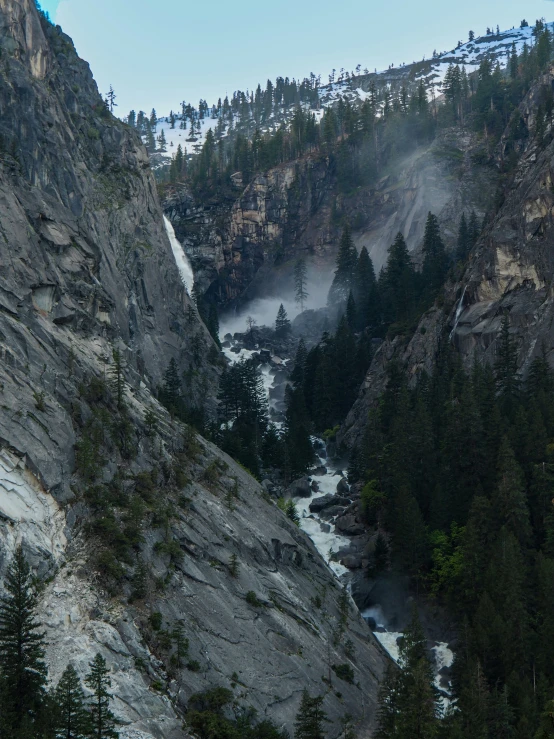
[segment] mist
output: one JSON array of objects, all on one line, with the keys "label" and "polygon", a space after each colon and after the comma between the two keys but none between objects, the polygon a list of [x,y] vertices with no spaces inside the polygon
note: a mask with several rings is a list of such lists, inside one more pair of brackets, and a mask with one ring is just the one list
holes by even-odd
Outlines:
[{"label": "mist", "polygon": [[[282,292],[274,290],[278,293],[265,298],[255,298],[246,305],[233,311],[228,312],[220,317],[220,335],[239,333],[243,333],[247,331],[246,321],[248,317],[252,317],[258,326],[274,326],[275,321],[279,308],[282,303],[291,321],[302,312],[295,299],[292,275],[290,281],[290,286],[282,288]],[[308,298],[303,306],[305,310],[316,310],[326,306],[328,294],[333,278],[333,272],[329,271],[323,272],[319,269],[307,264],[308,273],[307,286]]]}]

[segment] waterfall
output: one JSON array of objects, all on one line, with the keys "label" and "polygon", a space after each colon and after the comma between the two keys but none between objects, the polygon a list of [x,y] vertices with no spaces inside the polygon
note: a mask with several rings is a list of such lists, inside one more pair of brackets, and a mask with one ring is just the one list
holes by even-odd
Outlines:
[{"label": "waterfall", "polygon": [[454,321],[454,325],[449,337],[451,340],[456,330],[461,314],[463,311],[463,307],[464,297],[467,289],[467,285],[465,285],[462,294],[457,306]]},{"label": "waterfall", "polygon": [[177,266],[182,280],[188,293],[191,294],[194,284],[194,276],[192,267],[183,247],[177,239],[172,225],[168,218],[164,215],[163,217],[166,230]]}]

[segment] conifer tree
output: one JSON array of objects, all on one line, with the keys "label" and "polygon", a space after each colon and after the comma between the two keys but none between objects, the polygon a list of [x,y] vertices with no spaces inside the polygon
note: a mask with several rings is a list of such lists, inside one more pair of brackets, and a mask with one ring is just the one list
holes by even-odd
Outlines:
[{"label": "conifer tree", "polygon": [[508,438],[504,437],[501,443],[498,459],[498,484],[494,500],[495,515],[499,526],[503,526],[515,536],[522,545],[529,543],[531,531],[529,519],[529,513],[523,473],[515,458]]},{"label": "conifer tree", "polygon": [[109,369],[109,376],[111,389],[115,396],[118,410],[122,411],[124,404],[125,385],[124,370],[124,361],[120,350],[115,348],[112,350],[113,362]]},{"label": "conifer tree", "polygon": [[284,337],[290,332],[291,326],[290,321],[288,318],[287,313],[282,303],[281,302],[277,315],[275,325],[275,330],[276,334],[280,337]]},{"label": "conifer tree", "polygon": [[387,665],[387,669],[379,690],[378,699],[377,727],[375,735],[375,739],[396,739],[399,735],[399,723],[401,707],[401,674],[399,668],[391,662]]},{"label": "conifer tree", "polygon": [[109,109],[111,113],[113,113],[113,109],[118,105],[115,101],[117,97],[113,88],[111,84],[109,90],[109,91],[106,96],[106,101]]},{"label": "conifer tree", "polygon": [[352,291],[350,291],[348,297],[346,308],[346,320],[349,328],[353,331],[356,329],[357,321],[357,308]]},{"label": "conifer tree", "polygon": [[500,334],[497,340],[497,346],[495,366],[495,377],[497,388],[504,401],[505,408],[509,411],[513,407],[513,403],[517,397],[519,392],[520,384],[518,373],[518,359],[517,348],[510,332],[509,318],[505,315],[502,320]]},{"label": "conifer tree", "polygon": [[426,639],[415,607],[414,607],[411,620],[405,632],[400,649],[400,663],[402,667],[401,690],[401,708],[399,724],[400,736],[404,739],[431,739],[438,735],[438,698],[436,689],[433,682],[433,671],[426,652]]},{"label": "conifer tree", "polygon": [[90,716],[86,708],[85,695],[80,680],[74,667],[70,663],[63,673],[53,695],[56,728],[55,733],[56,739],[85,739],[90,736],[91,727]]},{"label": "conifer tree", "polygon": [[295,720],[295,739],[325,739],[324,727],[324,722],[327,721],[327,717],[322,707],[323,701],[323,696],[311,697],[306,689],[304,690],[301,701],[300,707]]},{"label": "conifer tree", "polygon": [[407,246],[402,234],[398,233],[394,242],[389,249],[387,263],[379,278],[380,293],[382,296],[384,317],[387,323],[391,323],[407,319],[412,313],[416,298],[416,277]]},{"label": "conifer tree", "polygon": [[109,691],[111,681],[105,660],[99,652],[89,665],[90,669],[85,681],[92,692],[90,703],[91,729],[90,734],[91,739],[118,739],[119,733],[115,730],[116,720],[110,708],[111,695]]},{"label": "conifer tree", "polygon": [[28,727],[37,721],[44,700],[47,671],[44,659],[44,635],[36,618],[38,599],[32,583],[32,573],[23,553],[22,547],[19,546],[8,569],[5,580],[6,595],[0,601],[0,671],[2,703],[2,716],[8,736],[10,729],[14,737]]},{"label": "conifer tree", "polygon": [[349,226],[346,224],[342,234],[337,255],[335,275],[329,293],[328,300],[328,304],[337,306],[344,305],[353,286],[358,257],[351,235]]},{"label": "conifer tree", "polygon": [[164,406],[173,414],[177,414],[179,410],[181,403],[182,387],[176,360],[172,358],[164,375],[164,383],[160,393],[160,399]]},{"label": "conifer tree", "polygon": [[300,306],[301,312],[303,312],[305,303],[309,295],[306,288],[307,286],[307,270],[305,260],[301,258],[296,261],[294,269],[295,302]]},{"label": "conifer tree", "polygon": [[362,330],[367,326],[375,327],[378,323],[378,304],[377,285],[373,263],[365,246],[363,246],[359,255],[355,272],[353,284],[353,295],[358,307],[358,329]]},{"label": "conifer tree", "polygon": [[443,283],[446,272],[447,262],[444,244],[441,237],[439,225],[437,217],[429,211],[426,223],[423,245],[424,260],[422,273],[429,296],[433,298]]}]

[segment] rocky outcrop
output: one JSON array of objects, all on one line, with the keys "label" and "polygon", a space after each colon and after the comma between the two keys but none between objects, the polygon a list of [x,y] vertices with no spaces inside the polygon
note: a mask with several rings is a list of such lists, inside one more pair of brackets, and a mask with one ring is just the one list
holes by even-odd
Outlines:
[{"label": "rocky outcrop", "polygon": [[475,210],[481,217],[490,209],[497,176],[495,168],[477,163],[480,144],[474,135],[464,129],[448,129],[430,145],[421,147],[408,157],[397,162],[392,171],[371,187],[360,187],[344,195],[338,188],[334,159],[313,154],[255,176],[241,193],[238,186],[225,192],[216,202],[199,205],[188,190],[182,188],[170,193],[164,200],[164,209],[194,266],[200,290],[211,294],[223,305],[271,293],[282,294],[284,285],[290,288],[293,261],[302,255],[315,270],[328,275],[334,263],[342,222],[347,219],[353,228],[356,247],[367,247],[378,271],[384,263],[388,249],[399,230],[404,232],[410,250],[418,250],[422,241],[428,211],[438,214],[448,246],[454,247],[461,212]]}]

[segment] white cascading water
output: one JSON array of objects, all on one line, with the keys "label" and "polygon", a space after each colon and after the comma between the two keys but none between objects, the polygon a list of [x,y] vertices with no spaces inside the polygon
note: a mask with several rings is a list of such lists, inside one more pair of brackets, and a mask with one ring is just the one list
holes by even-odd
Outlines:
[{"label": "white cascading water", "polygon": [[463,290],[462,295],[458,303],[456,310],[455,316],[454,325],[449,337],[451,340],[457,328],[464,307],[463,304],[465,295],[467,288],[467,284]]},{"label": "white cascading water", "polygon": [[[335,526],[332,522],[321,519],[319,515],[310,511],[310,503],[323,495],[336,494],[337,485],[341,478],[347,476],[345,470],[338,470],[336,466],[330,463],[324,452],[325,446],[323,441],[314,437],[312,440],[317,451],[318,462],[309,474],[317,482],[319,490],[313,493],[311,497],[295,499],[296,508],[300,518],[300,527],[310,537],[319,553],[339,580],[350,571],[332,556],[350,544],[350,540],[335,531]],[[387,622],[381,607],[377,605],[362,611],[361,616],[373,619],[378,627],[374,635],[395,662],[399,659],[398,639],[404,634],[394,631],[387,631]],[[449,682],[440,672],[442,668],[451,666],[455,656],[446,643],[436,642],[432,648],[435,664],[435,685],[441,692],[442,709],[444,712],[450,703],[448,696],[450,692]],[[260,369],[270,409],[278,410],[270,392],[275,386],[275,371],[270,364],[261,364]],[[231,351],[236,342],[232,341],[231,345],[223,348],[223,352],[231,364],[250,357],[258,352],[242,348],[239,353]],[[322,475],[316,474],[318,467],[325,467],[327,471]],[[285,370],[289,360],[282,360],[281,368]],[[283,424],[277,421],[275,425],[281,430]],[[226,327],[221,329],[222,335],[228,331]],[[463,296],[459,305],[463,305]]]},{"label": "white cascading water", "polygon": [[164,215],[163,217],[164,223],[174,256],[178,268],[183,282],[188,293],[191,294],[194,284],[194,275],[192,267],[183,247],[177,239],[172,225],[168,218]]}]

